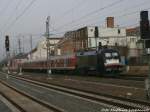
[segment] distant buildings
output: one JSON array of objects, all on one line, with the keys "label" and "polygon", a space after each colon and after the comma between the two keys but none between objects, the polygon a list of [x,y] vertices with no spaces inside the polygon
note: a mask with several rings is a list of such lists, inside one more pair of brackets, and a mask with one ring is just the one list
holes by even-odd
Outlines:
[{"label": "distant buildings", "polygon": [[[101,42],[103,46],[106,45],[109,47],[114,48],[119,50],[123,59],[126,60],[126,59],[129,60],[130,64],[135,64],[140,62],[137,61],[139,61],[143,53],[143,43],[140,39],[140,33],[139,27],[135,28],[129,28],[131,29],[124,28],[118,27],[120,26],[115,27],[114,23],[114,19],[113,17],[109,17],[107,18],[106,19],[106,27],[88,26],[72,31],[69,31],[64,34],[64,37],[54,38],[49,38],[51,55],[62,55],[71,54],[79,50],[90,49],[96,49],[100,42]],[[36,48],[31,51],[28,55],[28,60],[37,60],[46,59],[47,57],[47,51],[46,40],[40,41]]]},{"label": "distant buildings", "polygon": [[127,36],[126,28],[114,27],[114,18],[112,17],[108,17],[106,23],[107,21],[107,27],[98,27],[98,35],[99,36],[95,37],[95,31],[96,27],[94,26],[89,26],[78,29],[74,31],[70,31],[66,33],[65,34],[63,39],[57,44],[57,48],[61,50],[61,54],[67,54],[72,53],[77,50],[89,48],[96,48],[101,41],[102,45],[113,46],[120,46],[124,47],[131,46],[130,44],[134,44],[129,42],[130,41],[130,37],[136,44],[136,40],[132,39],[135,37]]},{"label": "distant buildings", "polygon": [[58,43],[57,47],[61,50],[61,54],[68,54],[73,53],[73,52],[81,49],[92,48],[96,48],[101,41],[102,45],[114,46],[116,45],[125,46],[127,45],[126,38],[126,29],[124,28],[102,28],[98,27],[98,37],[95,37],[95,26],[89,26],[73,31],[68,32],[65,34],[63,39]]},{"label": "distant buildings", "polygon": [[66,32],[63,39],[55,46],[55,55],[60,55],[71,54],[75,52],[76,51],[83,49],[87,49],[96,48],[100,42],[104,45],[118,49],[123,57],[131,61],[133,63],[138,61],[143,52],[143,46],[142,42],[140,42],[139,28],[134,28],[130,29],[117,27],[114,27],[114,18],[112,17],[108,17],[106,20],[107,27],[98,27],[97,30],[98,35],[96,38],[95,34],[96,26],[88,26],[72,31]]},{"label": "distant buildings", "polygon": [[[46,59],[47,57],[47,47],[46,43],[47,43],[46,39],[38,43],[37,47],[31,51],[28,55],[28,59],[31,60],[35,60]],[[49,39],[50,47],[51,55],[54,55],[54,46],[63,38],[58,38],[50,37]]]}]

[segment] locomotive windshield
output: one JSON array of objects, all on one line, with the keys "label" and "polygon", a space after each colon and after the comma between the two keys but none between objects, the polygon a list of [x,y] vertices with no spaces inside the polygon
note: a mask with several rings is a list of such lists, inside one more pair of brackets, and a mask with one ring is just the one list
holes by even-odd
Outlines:
[{"label": "locomotive windshield", "polygon": [[116,52],[113,52],[112,55],[113,58],[118,58],[119,56],[120,55]]},{"label": "locomotive windshield", "polygon": [[118,58],[119,56],[120,55],[116,52],[106,52],[108,53],[104,53],[105,58],[109,58],[107,59],[114,58]]},{"label": "locomotive windshield", "polygon": [[111,58],[111,53],[105,53],[105,57],[107,58]]}]

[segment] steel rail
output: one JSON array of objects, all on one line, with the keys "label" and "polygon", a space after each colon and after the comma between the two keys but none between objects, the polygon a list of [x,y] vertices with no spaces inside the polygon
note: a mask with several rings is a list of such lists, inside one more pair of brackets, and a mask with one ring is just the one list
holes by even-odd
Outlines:
[{"label": "steel rail", "polygon": [[16,103],[4,94],[5,93],[0,92],[0,95],[6,99],[8,101],[16,108],[21,112],[26,112],[20,105]]},{"label": "steel rail", "polygon": [[[59,108],[60,107],[58,107],[54,105],[48,104],[47,102],[40,100],[33,96],[29,95],[29,94],[22,91],[12,86],[1,80],[0,79],[0,83],[1,83],[11,89],[24,96],[30,99],[35,102],[36,102],[41,105],[55,112],[64,112],[64,110]],[[20,110],[22,111],[20,112],[26,112],[24,109],[13,101],[3,94],[1,95],[3,96],[9,101],[13,104]]]},{"label": "steel rail", "polygon": [[[131,109],[135,109],[150,108],[150,103],[148,102],[131,99],[129,99],[122,97],[114,96],[110,95],[102,94],[94,92],[84,91],[86,90],[79,90],[81,89],[67,87],[54,84],[40,82],[33,80],[35,81],[25,78],[21,78],[17,76],[10,76],[16,79],[25,81],[36,85],[44,87],[55,90],[71,94],[77,96],[92,100],[99,102],[103,102],[103,103],[116,106],[120,108]],[[105,97],[104,99],[102,98],[98,98],[101,97]],[[99,96],[100,97],[95,97],[95,96]]]}]

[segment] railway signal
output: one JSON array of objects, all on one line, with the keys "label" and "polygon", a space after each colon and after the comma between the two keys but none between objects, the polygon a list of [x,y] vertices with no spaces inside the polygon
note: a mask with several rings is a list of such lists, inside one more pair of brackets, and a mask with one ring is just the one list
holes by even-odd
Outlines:
[{"label": "railway signal", "polygon": [[96,51],[97,49],[97,38],[99,37],[99,33],[97,25],[95,28],[95,33],[94,31],[95,37]]},{"label": "railway signal", "polygon": [[147,39],[145,40],[150,39],[149,34],[149,24],[148,15],[148,11],[141,11],[140,18],[140,26],[141,38],[143,39]]},{"label": "railway signal", "polygon": [[5,44],[6,52],[9,52],[9,46],[10,48],[9,40],[9,36],[7,34],[5,37]]},{"label": "railway signal", "polygon": [[147,99],[150,99],[150,29],[148,15],[148,11],[141,11],[140,16],[141,21],[140,22],[140,31],[141,39],[144,40],[145,48],[145,49],[147,52],[146,53],[148,57],[149,71],[148,77],[145,81],[145,87]]},{"label": "railway signal", "polygon": [[95,37],[97,38],[99,36],[98,27],[95,27]]},{"label": "railway signal", "polygon": [[6,50],[7,62],[8,62],[7,65],[7,69],[8,69],[7,73],[8,73],[6,76],[7,80],[8,79],[8,75],[10,73],[9,68],[10,65],[9,60],[10,55],[9,52],[10,48],[9,50],[10,46],[9,37],[7,34],[5,37],[5,46]]},{"label": "railway signal", "polygon": [[[148,11],[141,11],[140,16],[140,31],[141,39],[144,40],[145,46],[146,49],[147,47],[148,52],[149,50],[148,49],[150,49],[150,29],[148,15]],[[149,54],[150,52],[147,53]]]}]

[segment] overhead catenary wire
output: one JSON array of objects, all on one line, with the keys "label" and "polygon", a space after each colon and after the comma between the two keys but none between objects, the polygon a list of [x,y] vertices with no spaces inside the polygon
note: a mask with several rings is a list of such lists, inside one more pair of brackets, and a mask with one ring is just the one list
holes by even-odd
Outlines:
[{"label": "overhead catenary wire", "polygon": [[17,16],[15,20],[13,20],[9,26],[4,30],[4,32],[7,31],[19,20],[26,12],[32,5],[35,1],[36,1],[38,0],[33,0],[26,6],[28,7],[24,7],[26,8],[21,12],[23,13],[21,13]]},{"label": "overhead catenary wire", "polygon": [[71,21],[56,28],[54,29],[56,30],[60,29],[67,25],[74,23],[83,19],[89,16],[90,15],[92,15],[99,12],[114,6],[115,5],[116,5],[122,2],[123,1],[125,0],[118,0],[116,1],[111,3],[103,7],[96,10],[90,12],[82,16],[75,20]]},{"label": "overhead catenary wire", "polygon": [[75,3],[75,6],[70,9],[66,10],[65,12],[61,14],[62,15],[58,17],[54,20],[57,21],[58,21],[67,15],[71,13],[72,13],[73,10],[77,8],[78,8],[83,5],[83,3],[87,0],[83,0],[79,1],[76,5]]},{"label": "overhead catenary wire", "polygon": [[[129,8],[127,8],[119,13],[119,14],[121,13],[122,14],[122,12],[126,11],[126,10],[130,10],[134,8],[136,8],[142,5],[142,6],[148,3],[149,3],[149,0],[147,0],[139,4],[136,4],[135,5]],[[80,22],[80,21],[73,21],[73,22],[70,22],[63,25],[62,25],[62,29],[64,27],[72,25],[71,26],[76,26],[74,24],[76,24],[77,22]],[[131,15],[135,13],[138,13],[140,10],[138,11],[129,12],[124,14],[124,15],[121,15],[121,16],[115,16],[119,18],[124,16]],[[61,29],[61,27],[53,29],[52,31],[57,31]],[[78,23],[77,25],[80,25],[81,26],[81,24],[83,24],[83,23]],[[85,20],[87,21],[86,19],[88,18],[86,18],[84,19]],[[90,21],[86,22],[89,23]],[[143,10],[146,10],[146,9],[143,9]],[[93,19],[90,19],[90,20],[93,20]],[[109,15],[111,15],[111,13]],[[96,23],[95,21],[94,23]],[[147,8],[148,9],[148,8]],[[98,18],[99,19],[99,18]],[[82,20],[83,20],[83,19]],[[102,20],[103,21],[103,20]]]},{"label": "overhead catenary wire", "polygon": [[[81,0],[78,2],[71,8],[62,13],[61,16],[57,17],[56,18],[55,20],[56,24],[58,24],[62,19],[63,18],[72,13],[73,13],[73,10],[76,9],[80,9],[81,6],[86,5],[84,4],[88,2],[84,2],[87,0]],[[57,30],[53,27],[51,27],[52,31],[53,31]],[[73,16],[72,15],[72,17],[73,17]],[[56,22],[56,21],[57,21],[58,22]]]},{"label": "overhead catenary wire", "polygon": [[[140,13],[141,10],[135,10],[137,11],[128,12],[124,14],[121,13],[121,15],[115,16],[113,17],[120,18],[121,18],[129,16],[135,14]],[[79,26],[81,26],[81,23],[78,24],[74,27],[77,28]],[[149,8],[145,8],[142,10],[150,10],[150,6]],[[91,24],[88,25],[91,25],[98,22],[98,21]],[[148,2],[146,2],[141,3],[144,4]],[[140,4],[136,5],[135,7],[139,5]],[[103,22],[105,20],[100,21]],[[86,26],[85,24],[84,26]],[[88,22],[87,21],[87,23],[88,23]],[[74,29],[74,28],[73,27],[73,29]]]},{"label": "overhead catenary wire", "polygon": [[[136,11],[134,11],[127,13],[116,16],[113,17],[118,18],[120,18],[118,19],[122,18],[135,14],[140,13],[140,10]],[[106,20],[103,20],[99,21],[99,20],[90,24],[91,25],[96,24],[97,22],[101,23],[100,22],[104,22]],[[146,9],[142,9],[145,10],[150,10],[150,8],[144,8]],[[76,27],[78,26],[81,25],[80,23],[75,26]],[[89,23],[88,21],[87,23]]]},{"label": "overhead catenary wire", "polygon": [[[136,14],[140,12],[140,10],[137,11],[136,9],[136,11],[128,12],[124,14],[121,13],[125,11],[124,10],[119,12],[118,13],[122,15],[114,16],[116,18],[121,18],[126,17],[131,15]],[[132,5],[132,9],[141,5],[143,5],[149,2],[149,0],[147,1],[145,1],[137,5],[133,6]],[[93,18],[87,21],[85,22],[89,23],[92,19],[93,21]],[[144,8],[146,9],[142,9],[145,10],[149,10],[150,8]],[[125,10],[129,10],[130,9],[131,11],[131,8],[127,8],[129,9],[125,9]],[[99,21],[99,22],[103,22],[105,20],[103,20]],[[108,14],[111,15],[113,15],[113,13]],[[80,23],[76,24],[78,25],[82,24]],[[93,24],[96,23],[97,23],[97,22],[93,22]],[[107,15],[103,15],[103,17],[105,16]],[[94,19],[95,19],[95,18],[94,17]],[[99,18],[98,17],[98,19],[99,19]]]},{"label": "overhead catenary wire", "polygon": [[138,27],[139,23],[135,23],[128,25],[123,25],[122,23],[122,27],[130,28],[133,27]]},{"label": "overhead catenary wire", "polygon": [[23,1],[24,0],[19,0],[16,5],[14,9],[13,11],[12,9],[12,15],[9,16],[9,17],[6,21],[1,28],[0,32],[6,25],[7,27],[8,21],[10,21],[15,14],[15,11]]},{"label": "overhead catenary wire", "polygon": [[[58,34],[57,31],[56,34]],[[124,14],[124,16],[125,16],[125,15]],[[54,34],[54,33],[53,32],[53,34]]]},{"label": "overhead catenary wire", "polygon": [[[133,11],[133,12],[122,14],[115,17],[118,17],[120,18],[125,17],[136,13],[140,13],[140,11]],[[51,33],[51,35],[63,34],[64,33],[68,31],[70,31],[78,27],[79,26],[76,26],[72,29],[63,31],[54,33]],[[35,37],[38,36],[44,36],[44,33],[40,33],[38,34],[31,34]],[[22,36],[27,36],[32,35],[30,34],[19,34]],[[98,22],[97,20],[96,22],[94,21],[93,23],[89,24],[89,26],[93,24]],[[137,22],[136,24],[132,24],[134,25],[138,25]],[[150,8],[146,8],[148,9],[144,9],[146,10],[150,9]],[[105,20],[100,21],[102,22],[103,21],[104,23]],[[121,24],[120,25],[125,25],[123,24],[125,23]],[[132,26],[131,24],[130,26]],[[79,23],[79,25],[80,25],[80,24]],[[124,27],[125,26],[123,26],[123,27]]]},{"label": "overhead catenary wire", "polygon": [[4,15],[5,11],[7,11],[7,10],[12,2],[14,1],[12,0],[8,0],[5,5],[0,11],[0,13],[1,17],[3,13]]},{"label": "overhead catenary wire", "polygon": [[[56,33],[57,33],[57,32],[56,31]],[[54,34],[54,33],[53,32],[53,34]]]},{"label": "overhead catenary wire", "polygon": [[[25,37],[29,38],[30,35],[32,35],[34,39],[37,39],[37,35],[39,40],[42,36],[46,35],[44,33],[40,33],[38,34],[26,34],[12,35],[9,36],[13,37],[19,37],[26,36],[23,38],[27,38]],[[63,34],[67,32],[68,31],[72,31],[72,29],[69,30],[65,31],[67,30],[63,31],[54,33],[51,33],[51,37],[52,36],[60,34]],[[122,27],[131,27],[137,25],[139,25],[139,23],[132,23],[134,24],[127,25],[121,24],[120,23],[120,27],[122,25]],[[93,24],[92,22],[91,26]]]}]

